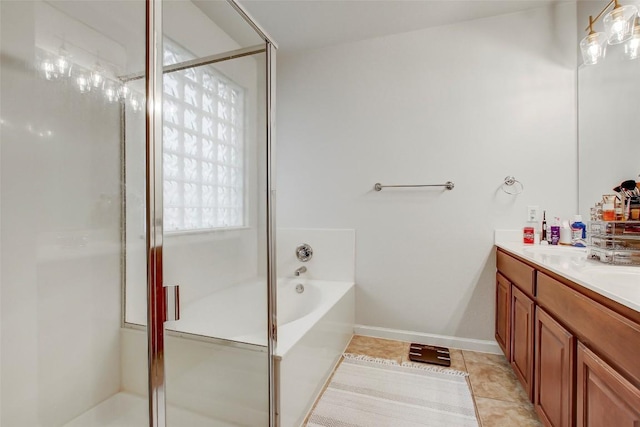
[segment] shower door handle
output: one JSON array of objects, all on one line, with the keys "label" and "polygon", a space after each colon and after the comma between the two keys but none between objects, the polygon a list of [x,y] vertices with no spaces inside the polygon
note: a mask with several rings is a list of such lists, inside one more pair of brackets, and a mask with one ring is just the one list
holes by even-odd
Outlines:
[{"label": "shower door handle", "polygon": [[175,285],[171,286],[164,286],[165,306],[165,321],[174,321],[180,319],[180,308],[179,289],[179,285]]}]

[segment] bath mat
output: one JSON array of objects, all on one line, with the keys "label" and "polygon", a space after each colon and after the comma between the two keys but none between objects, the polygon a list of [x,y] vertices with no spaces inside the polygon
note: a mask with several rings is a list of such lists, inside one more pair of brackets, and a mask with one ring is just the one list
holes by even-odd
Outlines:
[{"label": "bath mat", "polygon": [[420,426],[441,427],[478,427],[473,400],[466,378],[466,373],[450,369],[407,363],[399,364],[393,360],[377,359],[359,355],[345,354],[343,360],[309,418],[307,427],[383,427],[416,427]]}]

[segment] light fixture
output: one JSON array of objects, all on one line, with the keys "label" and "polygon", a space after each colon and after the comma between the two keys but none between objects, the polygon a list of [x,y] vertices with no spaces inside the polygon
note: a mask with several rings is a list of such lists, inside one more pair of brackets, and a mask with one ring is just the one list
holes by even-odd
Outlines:
[{"label": "light fixture", "polygon": [[106,99],[109,103],[113,103],[117,101],[119,97],[117,88],[115,87],[113,83],[109,82],[105,84],[104,93],[104,95]]},{"label": "light fixture", "polygon": [[55,60],[55,65],[57,69],[57,73],[61,76],[68,76],[70,72],[71,64],[70,59],[70,55],[65,46],[64,41],[59,50],[57,58]]},{"label": "light fixture", "polygon": [[[606,52],[606,42],[611,45],[623,43],[631,38],[635,27],[633,23],[638,14],[638,9],[632,5],[621,6],[617,0],[610,0],[595,18],[589,15],[589,26],[584,30],[590,33],[581,41],[580,45],[585,65],[590,65],[597,64],[604,56]],[[598,33],[593,30],[593,24],[613,5],[613,9],[605,15],[603,21],[605,29],[605,33]]]},{"label": "light fixture", "polygon": [[640,57],[640,17],[637,16],[634,20],[631,33],[631,38],[625,43],[624,50],[624,54],[625,58],[632,60]]},{"label": "light fixture", "polygon": [[584,64],[589,65],[597,64],[604,56],[606,52],[606,35],[603,33],[598,33],[593,30],[593,24],[595,21],[592,16],[590,16],[588,29],[589,33],[580,43],[580,48],[582,53]]},{"label": "light fixture", "polygon": [[90,91],[91,89],[91,82],[90,77],[86,77],[88,76],[84,74],[79,74],[76,78],[76,83],[80,93],[86,93]]},{"label": "light fixture", "polygon": [[98,60],[95,65],[91,73],[91,83],[94,88],[101,88],[105,80],[105,75],[104,77],[105,71]]},{"label": "light fixture", "polygon": [[57,78],[57,73],[55,65],[51,60],[47,59],[42,62],[41,67],[45,77],[47,80],[51,80]]},{"label": "light fixture", "polygon": [[36,49],[37,61],[37,69],[44,80],[56,81],[84,95],[90,95],[91,99],[97,100],[101,99],[108,104],[114,104],[119,103],[130,108],[133,112],[138,113],[144,109],[144,97],[141,93],[134,91],[128,86],[127,81],[120,78],[113,71],[113,63],[103,67],[98,59],[92,68],[90,68],[72,61],[73,58],[65,48],[64,42],[57,54],[40,48]]},{"label": "light fixture", "polygon": [[603,21],[609,44],[618,44],[628,40],[631,36],[631,22],[638,13],[638,10],[635,6],[631,5],[620,6],[616,0],[612,0],[615,8],[605,16]]},{"label": "light fixture", "polygon": [[118,91],[118,94],[121,100],[127,100],[129,96],[131,91],[128,86],[124,82]]},{"label": "light fixture", "polygon": [[134,112],[137,112],[141,110],[142,109],[142,105],[136,96],[132,96],[130,100],[130,105]]}]

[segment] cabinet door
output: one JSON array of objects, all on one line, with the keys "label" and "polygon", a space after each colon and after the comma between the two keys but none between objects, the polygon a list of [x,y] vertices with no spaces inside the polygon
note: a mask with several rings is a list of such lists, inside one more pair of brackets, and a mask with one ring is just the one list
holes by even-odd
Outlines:
[{"label": "cabinet door", "polygon": [[577,427],[592,427],[625,426],[634,427],[640,425],[640,391],[619,374],[610,366],[587,348],[582,343],[578,343],[577,358]]},{"label": "cabinet door", "polygon": [[496,274],[496,299],[495,328],[495,336],[496,340],[502,349],[507,359],[510,360],[510,331],[511,283],[503,276],[499,273]]},{"label": "cabinet door", "polygon": [[503,276],[509,279],[512,284],[516,284],[523,292],[531,297],[535,295],[534,291],[535,277],[535,269],[529,265],[511,256],[500,250],[497,250],[497,268]]},{"label": "cabinet door", "polygon": [[511,290],[512,297],[511,300],[511,364],[516,375],[522,384],[530,399],[532,400],[533,394],[533,340],[534,326],[533,322],[534,314],[534,302],[515,286],[512,285]]},{"label": "cabinet door", "polygon": [[534,403],[536,411],[547,426],[560,427],[571,427],[573,420],[573,378],[574,366],[573,361],[575,342],[575,337],[553,319],[540,307],[536,307],[535,334],[535,356]]}]

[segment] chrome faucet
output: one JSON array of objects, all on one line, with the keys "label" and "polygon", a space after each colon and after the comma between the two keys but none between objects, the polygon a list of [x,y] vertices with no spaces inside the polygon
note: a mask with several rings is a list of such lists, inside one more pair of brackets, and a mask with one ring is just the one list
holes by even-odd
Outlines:
[{"label": "chrome faucet", "polygon": [[295,273],[294,271],[295,276],[300,276],[301,274],[306,272],[307,270],[306,266],[302,266],[297,269],[296,268]]}]

